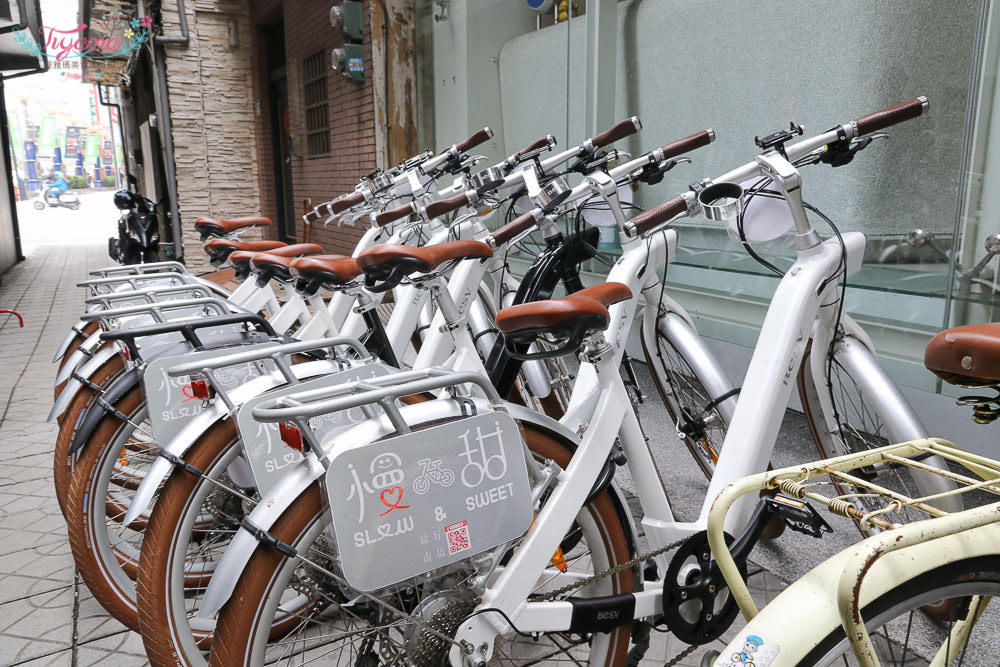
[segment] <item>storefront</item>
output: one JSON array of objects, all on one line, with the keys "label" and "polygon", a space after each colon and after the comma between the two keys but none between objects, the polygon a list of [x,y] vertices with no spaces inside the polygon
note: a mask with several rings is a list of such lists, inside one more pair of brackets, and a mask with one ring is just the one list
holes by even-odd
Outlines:
[{"label": "storefront", "polygon": [[[997,319],[996,263],[983,244],[1000,230],[1000,195],[990,185],[1000,177],[993,117],[1000,111],[995,84],[1000,35],[997,4],[986,1],[895,3],[843,2],[835,7],[781,2],[759,3],[575,0],[570,3],[497,0],[416,2],[421,146],[442,146],[487,124],[496,132],[487,154],[498,159],[548,133],[570,146],[630,115],[640,116],[644,130],[617,146],[635,155],[705,128],[713,128],[718,140],[666,174],[662,183],[635,191],[635,203],[647,208],[687,189],[689,183],[718,175],[753,158],[758,151],[753,139],[802,123],[808,135],[920,94],[930,99],[930,115],[892,129],[850,164],[836,169],[821,165],[802,169],[804,199],[829,216],[841,231],[858,230],[868,235],[867,266],[847,291],[846,308],[873,337],[882,362],[923,414],[947,412],[950,437],[961,427],[985,446],[989,438],[968,420],[968,408],[953,408],[954,399],[935,396],[943,390],[922,365],[923,347],[932,334],[948,325]],[[681,252],[667,279],[673,294],[688,310],[735,376],[744,369],[778,278],[752,258],[724,225],[700,218],[679,222]],[[787,267],[794,252],[789,235],[753,248],[778,267]],[[812,221],[824,236],[831,231],[816,215]]]}]

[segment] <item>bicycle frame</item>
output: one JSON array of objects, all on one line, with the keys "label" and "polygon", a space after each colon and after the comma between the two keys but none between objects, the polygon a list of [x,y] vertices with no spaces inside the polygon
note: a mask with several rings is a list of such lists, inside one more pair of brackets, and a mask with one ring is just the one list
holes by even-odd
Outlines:
[{"label": "bicycle frame", "polygon": [[[878,665],[871,639],[861,619],[860,610],[881,594],[960,557],[995,556],[1000,527],[996,520],[1000,505],[995,503],[910,524],[877,534],[831,557],[799,579],[762,609],[758,611],[725,543],[722,530],[726,512],[738,498],[772,486],[771,479],[805,479],[825,475],[831,470],[847,471],[883,461],[886,454],[903,458],[930,452],[945,452],[949,457],[969,465],[995,469],[997,462],[958,450],[949,442],[937,438],[912,441],[752,476],[736,481],[725,489],[714,504],[708,525],[709,541],[718,564],[748,624],[722,653],[715,664],[720,667],[731,664],[727,656],[740,651],[745,635],[757,636],[772,656],[769,667],[795,665],[825,637],[811,632],[788,633],[788,621],[804,609],[810,609],[810,625],[815,628],[843,627],[860,665],[874,667]],[[960,653],[966,621],[961,621],[951,632],[957,639],[951,649]],[[865,586],[864,581],[879,581],[879,587]],[[951,664],[947,660],[933,664]]]}]

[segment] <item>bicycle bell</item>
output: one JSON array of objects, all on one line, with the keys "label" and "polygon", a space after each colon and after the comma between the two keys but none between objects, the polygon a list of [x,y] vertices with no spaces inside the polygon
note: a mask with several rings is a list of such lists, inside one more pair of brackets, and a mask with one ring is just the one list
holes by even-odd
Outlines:
[{"label": "bicycle bell", "polygon": [[560,176],[541,187],[539,194],[534,197],[535,204],[546,211],[551,211],[563,203],[570,194],[572,190],[564,178]]},{"label": "bicycle bell", "polygon": [[706,218],[715,221],[724,221],[736,218],[742,210],[742,198],[745,191],[738,183],[720,182],[711,185],[703,189],[697,196]]},{"label": "bicycle bell", "polygon": [[480,195],[498,188],[504,183],[504,175],[502,169],[495,167],[490,167],[479,172],[471,177],[471,182],[476,193]]}]

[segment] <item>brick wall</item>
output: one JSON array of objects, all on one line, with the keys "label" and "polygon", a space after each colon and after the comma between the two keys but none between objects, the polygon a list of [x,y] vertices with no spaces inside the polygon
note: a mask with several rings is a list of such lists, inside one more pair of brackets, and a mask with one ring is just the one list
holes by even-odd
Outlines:
[{"label": "brick wall", "polygon": [[[302,72],[303,59],[321,50],[328,65],[331,50],[344,44],[339,32],[329,24],[329,3],[297,2],[284,2],[284,20],[292,147],[293,187],[296,213],[300,211],[304,198],[310,198],[317,204],[353,190],[361,176],[375,170],[376,164],[375,126],[372,71],[370,2],[364,2],[364,54],[366,69],[365,82],[361,85],[350,83],[330,68],[327,72],[331,156],[318,158],[307,158]],[[362,232],[361,228],[316,226],[313,231],[312,240],[323,245],[328,252],[350,254]],[[298,238],[303,238],[302,223],[300,218],[297,224]]]},{"label": "brick wall", "polygon": [[[192,224],[198,216],[222,218],[260,214],[257,166],[259,158],[255,131],[251,59],[253,39],[248,0],[198,0],[185,3],[191,42],[187,47],[168,45],[166,49],[167,77],[185,261],[193,270],[210,268]],[[176,4],[166,2],[162,18],[167,34],[178,34]],[[234,48],[229,45],[230,20],[236,20],[238,45]]]}]

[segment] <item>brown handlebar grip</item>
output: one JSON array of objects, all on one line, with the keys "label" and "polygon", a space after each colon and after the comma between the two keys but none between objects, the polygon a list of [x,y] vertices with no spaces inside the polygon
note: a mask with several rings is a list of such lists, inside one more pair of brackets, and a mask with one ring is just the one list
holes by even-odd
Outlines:
[{"label": "brown handlebar grip", "polygon": [[642,126],[638,117],[634,116],[616,124],[607,130],[596,135],[590,139],[591,143],[597,148],[602,148],[621,139],[636,133],[640,130]]},{"label": "brown handlebar grip", "polygon": [[492,137],[494,133],[489,127],[485,127],[455,146],[459,152],[465,152],[479,145],[484,143]]},{"label": "brown handlebar grip", "polygon": [[521,150],[515,154],[515,159],[520,160],[525,155],[532,152],[548,147],[550,142],[550,138],[548,135],[537,140],[533,143]]},{"label": "brown handlebar grip", "polygon": [[871,133],[901,122],[920,116],[928,106],[927,98],[923,97],[918,97],[910,100],[864,116],[854,121],[859,136]]},{"label": "brown handlebar grip", "polygon": [[716,138],[713,130],[709,129],[691,135],[682,139],[672,142],[661,147],[664,154],[664,159],[669,159],[708,145]]},{"label": "brown handlebar grip", "polygon": [[412,205],[408,203],[402,206],[376,214],[375,219],[375,223],[380,226],[382,226],[406,217],[410,215],[413,211]]},{"label": "brown handlebar grip", "polygon": [[363,192],[355,192],[353,194],[334,200],[327,205],[328,209],[333,216],[354,206],[364,203],[365,199]]},{"label": "brown handlebar grip", "polygon": [[492,232],[491,236],[497,246],[507,243],[513,238],[530,228],[536,223],[535,211],[533,210],[520,216]]},{"label": "brown handlebar grip", "polygon": [[303,219],[309,224],[312,224],[320,220],[322,216],[315,207],[314,209],[310,211],[303,215]]},{"label": "brown handlebar grip", "polygon": [[425,206],[425,212],[428,219],[434,219],[457,209],[468,204],[469,202],[467,193],[462,194],[448,199],[435,201]]},{"label": "brown handlebar grip", "polygon": [[683,195],[678,195],[634,217],[629,221],[636,231],[637,236],[687,211],[687,203]]}]

